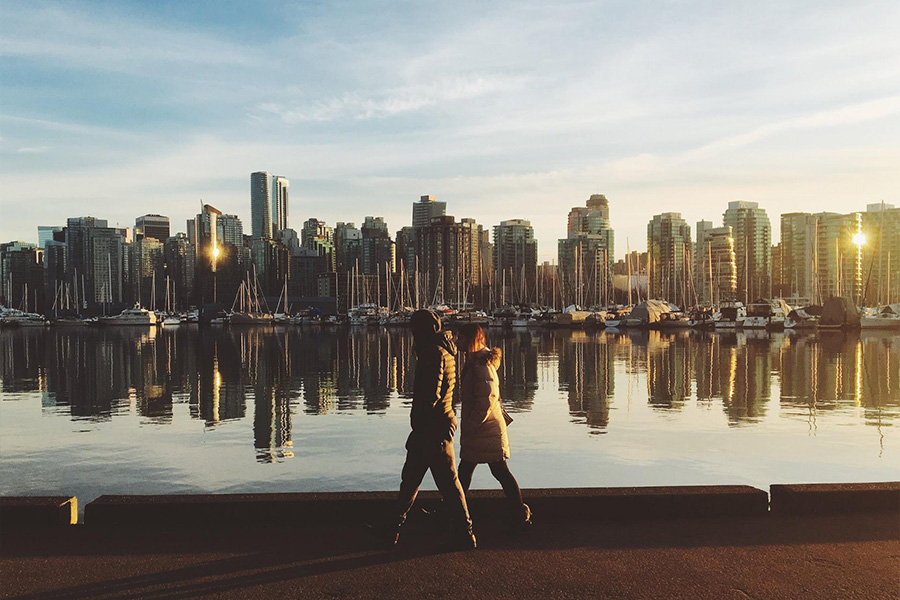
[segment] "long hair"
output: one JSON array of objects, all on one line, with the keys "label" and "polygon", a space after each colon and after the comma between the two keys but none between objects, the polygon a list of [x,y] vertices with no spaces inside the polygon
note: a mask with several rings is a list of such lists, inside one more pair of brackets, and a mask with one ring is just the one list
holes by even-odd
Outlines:
[{"label": "long hair", "polygon": [[464,346],[459,349],[465,352],[472,352],[480,345],[486,346],[486,340],[485,335],[481,326],[475,323],[471,323],[460,326],[459,335],[464,343]]}]

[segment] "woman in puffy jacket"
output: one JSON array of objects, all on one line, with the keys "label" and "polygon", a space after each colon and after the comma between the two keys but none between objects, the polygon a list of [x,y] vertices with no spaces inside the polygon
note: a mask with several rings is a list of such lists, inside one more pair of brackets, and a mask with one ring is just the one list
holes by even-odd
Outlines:
[{"label": "woman in puffy jacket", "polygon": [[458,476],[463,489],[468,492],[474,470],[478,463],[487,463],[493,476],[499,481],[509,501],[513,523],[525,527],[531,524],[531,511],[523,501],[520,489],[506,462],[510,455],[505,415],[500,403],[499,379],[497,373],[502,354],[500,349],[486,347],[484,331],[478,324],[466,324],[459,329],[457,345],[466,357],[459,385],[462,407],[460,445],[460,461]]}]

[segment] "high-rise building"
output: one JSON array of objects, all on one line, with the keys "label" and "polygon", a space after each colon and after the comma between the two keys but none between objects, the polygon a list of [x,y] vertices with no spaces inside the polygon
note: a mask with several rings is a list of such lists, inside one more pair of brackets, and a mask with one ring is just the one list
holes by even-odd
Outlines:
[{"label": "high-rise building", "polygon": [[[87,237],[90,229],[96,227],[107,228],[107,221],[88,216],[89,217],[67,218],[66,235],[66,260],[67,276],[70,282],[83,288],[83,278],[87,275],[89,260]],[[86,302],[89,297],[82,288],[84,298]]]},{"label": "high-rise building", "polygon": [[153,236],[145,235],[139,237],[133,244],[131,250],[131,281],[133,297],[144,307],[162,310],[165,305],[165,264],[163,247],[164,242]]},{"label": "high-rise building", "polygon": [[426,195],[422,195],[418,203],[413,203],[412,220],[412,228],[418,228],[428,226],[434,217],[446,215],[446,202],[437,202],[434,196]]},{"label": "high-rise building", "polygon": [[335,269],[336,262],[334,243],[334,230],[324,222],[314,218],[310,218],[305,222],[301,232],[301,246],[311,249],[321,256],[326,257],[327,271],[332,273]]},{"label": "high-rise building", "polygon": [[20,241],[0,244],[0,291],[0,304],[30,312],[43,312],[46,308],[44,303],[43,260],[44,251],[33,244]]},{"label": "high-rise building", "polygon": [[382,217],[366,216],[361,230],[362,236],[362,272],[367,275],[383,275],[395,272],[395,244],[390,238],[387,225]]},{"label": "high-rise building", "polygon": [[272,226],[273,220],[272,205],[273,189],[272,175],[267,172],[253,172],[250,177],[251,205],[251,237],[256,238],[272,238]]},{"label": "high-rise building", "polygon": [[288,201],[289,183],[288,179],[282,176],[273,176],[271,188],[272,192],[272,204],[271,208],[272,228],[272,236],[277,238],[280,231],[288,228]]},{"label": "high-rise building", "polygon": [[397,231],[395,236],[396,248],[396,255],[398,263],[398,270],[404,271],[408,277],[414,277],[416,270],[416,229],[410,226],[405,226],[401,230]]},{"label": "high-rise building", "polygon": [[851,213],[846,215],[833,214],[813,215],[818,218],[816,248],[817,269],[815,274],[818,288],[818,293],[823,301],[833,296],[844,296],[859,304],[862,290],[862,252],[856,236],[862,232],[862,213]]},{"label": "high-rise building", "polygon": [[37,248],[43,249],[47,241],[52,241],[56,238],[53,236],[60,234],[65,229],[61,226],[38,226],[38,241]]},{"label": "high-rise building", "polygon": [[186,234],[178,233],[166,240],[164,247],[164,255],[166,274],[169,279],[170,293],[174,303],[173,310],[181,310],[187,308],[191,303],[195,272],[194,263],[194,246],[190,243]]},{"label": "high-rise building", "polygon": [[170,221],[168,217],[155,214],[147,214],[137,218],[135,222],[135,235],[142,234],[145,238],[149,237],[157,240],[163,243],[170,235]]},{"label": "high-rise building", "polygon": [[758,203],[752,202],[736,201],[728,203],[728,208],[723,215],[723,225],[731,227],[735,243],[735,252],[737,268],[737,298],[746,303],[751,302],[758,298],[771,296],[771,225],[765,209],[759,208]]},{"label": "high-rise building", "polygon": [[691,249],[692,245],[690,227],[682,218],[680,213],[669,212],[655,215],[648,225],[647,243],[649,259],[649,293],[652,298],[670,301],[683,308],[692,302],[693,294],[691,289],[693,282],[690,276]]},{"label": "high-rise building", "polygon": [[816,221],[826,212],[815,216],[808,213],[793,212],[781,214],[780,250],[781,254],[780,268],[777,272],[773,269],[773,283],[777,282],[782,294],[791,305],[806,305],[817,300],[816,284],[814,280],[816,269],[814,262],[816,243]]},{"label": "high-rise building", "polygon": [[864,253],[868,244],[859,244],[858,234],[864,233],[863,217],[861,213],[840,214],[836,213],[788,213],[781,216],[780,271],[773,274],[789,302],[796,304],[820,304],[832,296],[846,296],[858,302],[863,292],[864,282]]},{"label": "high-rise building", "polygon": [[713,227],[713,222],[702,220],[696,223],[696,243],[694,247],[694,263],[693,274],[698,300],[701,304],[716,305],[723,301],[735,300],[736,290],[737,271],[733,235],[730,227]]},{"label": "high-rise building", "polygon": [[334,230],[334,240],[336,268],[337,272],[344,273],[354,269],[362,260],[362,239],[363,235],[361,230],[356,228],[354,223],[338,222]]},{"label": "high-rise building", "polygon": [[482,282],[485,267],[481,253],[482,240],[484,231],[482,226],[477,223],[473,218],[462,218],[459,223],[464,227],[468,227],[471,231],[469,238],[470,246],[467,251],[469,262],[467,268],[469,275],[468,285],[472,286],[480,286]]},{"label": "high-rise building", "polygon": [[428,305],[434,302],[463,307],[470,302],[469,274],[470,258],[468,254],[471,243],[472,228],[455,222],[454,216],[435,216],[429,224],[417,229],[417,261],[420,278],[420,286],[425,294],[425,299],[420,298],[420,304]]},{"label": "high-rise building", "polygon": [[865,238],[862,245],[863,291],[863,304],[868,307],[900,302],[900,208],[883,203],[868,204],[866,212],[862,213],[862,232]]},{"label": "high-rise building", "polygon": [[537,259],[537,241],[534,237],[534,232],[530,222],[522,219],[511,219],[493,227],[493,251],[494,269],[501,284],[500,297],[502,302],[527,303],[537,301],[535,290]]},{"label": "high-rise building", "polygon": [[588,200],[585,207],[574,207],[569,211],[566,238],[558,240],[558,271],[562,293],[562,303],[567,304],[574,303],[580,306],[606,305],[613,301],[612,284],[612,265],[614,261],[614,234],[609,221],[609,206],[607,198],[601,194],[594,194]]},{"label": "high-rise building", "polygon": [[221,244],[228,244],[238,249],[244,246],[243,230],[242,221],[238,216],[229,214],[219,214],[216,219],[217,241]]}]

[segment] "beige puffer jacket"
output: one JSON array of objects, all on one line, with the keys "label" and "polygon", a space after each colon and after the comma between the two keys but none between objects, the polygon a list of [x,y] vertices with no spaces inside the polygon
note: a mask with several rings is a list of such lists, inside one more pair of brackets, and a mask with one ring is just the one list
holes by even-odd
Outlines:
[{"label": "beige puffer jacket", "polygon": [[460,395],[462,407],[460,447],[460,458],[468,462],[481,463],[496,462],[510,457],[507,429],[502,413],[497,368],[500,363],[502,352],[499,348],[487,349],[468,354],[460,385]]}]

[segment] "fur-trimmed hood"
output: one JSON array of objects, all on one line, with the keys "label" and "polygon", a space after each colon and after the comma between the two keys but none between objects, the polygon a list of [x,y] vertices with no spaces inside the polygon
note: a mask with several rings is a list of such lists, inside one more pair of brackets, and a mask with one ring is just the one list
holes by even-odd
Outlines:
[{"label": "fur-trimmed hood", "polygon": [[466,359],[474,361],[473,364],[489,365],[496,369],[500,364],[502,356],[502,349],[495,347],[493,348],[485,348],[475,353],[471,353]]}]

